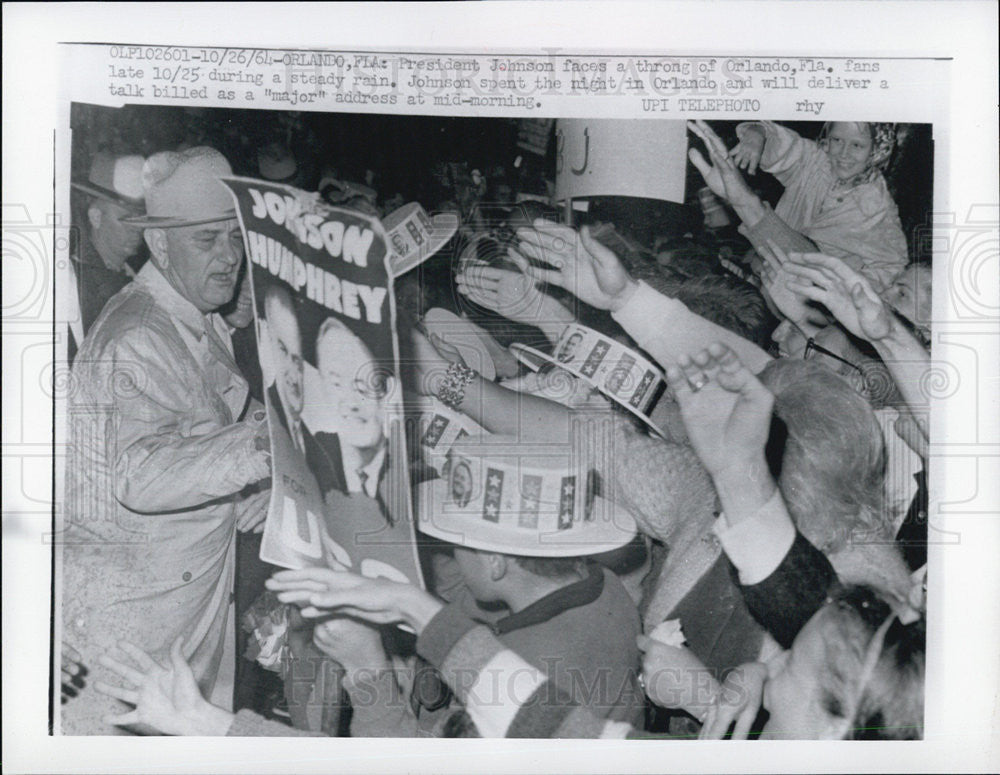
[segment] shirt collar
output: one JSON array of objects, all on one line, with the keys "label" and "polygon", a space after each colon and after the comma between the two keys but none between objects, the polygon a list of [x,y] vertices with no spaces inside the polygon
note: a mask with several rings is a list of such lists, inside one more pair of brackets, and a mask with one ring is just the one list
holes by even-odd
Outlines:
[{"label": "shirt collar", "polygon": [[[386,452],[385,447],[383,444],[370,463],[360,468],[367,476],[366,483],[366,487],[376,492],[380,474],[385,460]],[[362,487],[358,473],[358,469],[345,466],[345,476],[349,492],[362,492]]]},{"label": "shirt collar", "polygon": [[527,607],[496,622],[493,626],[494,634],[501,635],[526,627],[543,623],[570,609],[590,604],[602,594],[604,585],[604,574],[602,568],[595,563],[587,563],[588,575],[583,579],[561,588],[538,600]]},{"label": "shirt collar", "polygon": [[208,323],[207,317],[173,287],[150,259],[136,276],[136,281],[143,284],[159,306],[163,308],[173,317],[177,319],[190,329],[200,339],[205,333],[205,328]]}]

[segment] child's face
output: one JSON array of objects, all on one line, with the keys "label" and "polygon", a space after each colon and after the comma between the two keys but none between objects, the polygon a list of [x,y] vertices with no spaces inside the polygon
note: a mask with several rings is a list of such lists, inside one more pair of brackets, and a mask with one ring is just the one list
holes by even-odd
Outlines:
[{"label": "child's face", "polygon": [[865,171],[873,148],[873,142],[867,125],[853,122],[837,122],[832,124],[826,143],[826,151],[836,175],[840,180],[848,180]]},{"label": "child's face", "polygon": [[840,737],[843,720],[830,715],[821,703],[824,692],[822,678],[830,669],[827,648],[828,639],[839,636],[824,615],[826,609],[821,609],[800,631],[791,648],[768,663],[769,675],[764,689],[763,706],[769,711],[769,719],[762,732],[762,739],[828,739]]}]

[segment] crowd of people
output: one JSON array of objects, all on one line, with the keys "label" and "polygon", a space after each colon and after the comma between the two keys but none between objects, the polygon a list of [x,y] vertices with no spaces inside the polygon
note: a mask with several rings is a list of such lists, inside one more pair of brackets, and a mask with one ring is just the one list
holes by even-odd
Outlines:
[{"label": "crowd of people", "polygon": [[[432,257],[394,279],[402,370],[370,402],[400,390],[405,398],[435,399],[483,433],[457,442],[442,467],[409,439],[416,536],[426,587],[360,575],[339,564],[283,571],[258,559],[273,467],[264,396],[303,455],[324,444],[303,426],[302,346],[287,293],[269,288],[258,343],[241,233],[230,194],[217,180],[239,166],[200,136],[148,155],[97,148],[74,182],[80,236],[73,259],[82,314],[73,367],[61,575],[63,679],[61,726],[65,734],[602,737],[913,739],[922,738],[927,546],[927,402],[922,393],[930,346],[930,264],[915,262],[885,177],[899,128],[884,123],[831,122],[812,140],[774,121],[739,124],[731,149],[707,122],[690,122],[692,176],[701,180],[705,225],[680,206],[668,229],[652,238],[606,216],[622,202],[595,207],[574,225],[547,200],[544,176],[525,175],[525,163],[483,171],[443,161],[426,172],[439,182],[430,209],[458,215],[456,235]],[[254,177],[314,188],[331,204],[387,220],[405,198],[372,176],[343,181],[336,163],[303,156],[302,128],[287,124],[256,151]],[[427,323],[441,307],[465,319],[478,332],[483,354],[475,364]],[[319,371],[345,381],[371,356],[322,341],[316,344]],[[288,622],[280,649],[249,642],[236,617],[259,621],[279,610]],[[774,207],[755,182],[759,172],[772,175],[784,189]],[[265,666],[244,656],[280,655]]]}]

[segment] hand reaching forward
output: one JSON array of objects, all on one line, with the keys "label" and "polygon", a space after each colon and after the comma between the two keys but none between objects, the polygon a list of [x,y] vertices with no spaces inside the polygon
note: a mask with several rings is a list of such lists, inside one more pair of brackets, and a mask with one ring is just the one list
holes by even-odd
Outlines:
[{"label": "hand reaching forward", "polygon": [[688,121],[687,128],[703,141],[709,153],[711,165],[696,148],[689,151],[689,159],[700,172],[709,188],[717,195],[727,200],[736,208],[757,200],[756,196],[746,183],[729,155],[724,143],[705,121]]},{"label": "hand reaching forward", "polygon": [[510,256],[521,268],[521,272],[493,267],[481,262],[469,262],[456,277],[458,291],[475,303],[514,321],[543,328],[552,324],[564,326],[573,320],[572,314],[560,303],[540,290],[528,273],[531,267],[524,258],[511,249]]},{"label": "hand reaching forward", "polygon": [[94,683],[97,691],[135,706],[133,711],[121,715],[106,717],[103,722],[114,725],[148,725],[166,734],[183,735],[221,736],[226,734],[233,718],[231,714],[208,703],[201,695],[190,667],[181,653],[182,637],[178,637],[171,646],[169,667],[165,667],[153,660],[147,653],[130,643],[122,641],[118,647],[133,660],[138,669],[105,655],[99,659],[101,664],[125,680],[132,688],[114,686],[101,682]]},{"label": "hand reaching forward", "polygon": [[64,704],[76,696],[85,685],[85,677],[88,672],[87,668],[83,663],[82,657],[76,649],[67,643],[63,643],[61,649],[61,703]]},{"label": "hand reaching forward", "polygon": [[313,634],[313,641],[319,649],[344,667],[349,680],[353,680],[359,672],[364,671],[373,674],[380,670],[390,669],[390,663],[384,649],[379,631],[370,625],[345,616],[337,616],[316,624]]},{"label": "hand reaching forward", "polygon": [[723,739],[732,724],[733,728],[731,739],[736,740],[746,739],[762,703],[764,685],[767,678],[767,666],[759,662],[752,662],[740,666],[730,671],[724,680],[720,691],[704,720],[698,739]]},{"label": "hand reaching forward", "polygon": [[579,233],[569,227],[538,219],[532,228],[518,228],[519,250],[525,255],[555,268],[549,269],[526,266],[527,273],[532,278],[562,287],[592,306],[614,312],[622,308],[638,287],[614,253],[591,236],[588,226],[582,227]]},{"label": "hand reaching forward", "polygon": [[407,623],[419,634],[434,615],[443,607],[442,603],[417,587],[381,578],[367,578],[344,569],[309,568],[298,570],[278,571],[264,585],[276,593],[280,601],[302,606],[302,616],[309,618],[319,618],[338,613],[378,624]]},{"label": "hand reaching forward", "polygon": [[241,532],[263,533],[270,500],[270,488],[258,491],[250,493],[238,499],[236,503],[236,513],[237,529]]},{"label": "hand reaching forward", "polygon": [[647,696],[659,706],[669,708],[681,708],[700,718],[706,713],[718,691],[718,685],[708,669],[687,647],[667,645],[645,635],[638,635],[637,644],[642,653],[642,678]]},{"label": "hand reaching forward", "polygon": [[713,477],[730,468],[742,466],[761,458],[768,437],[774,397],[742,363],[733,351],[721,343],[713,343],[708,348],[679,359],[678,364],[667,369],[667,380],[680,405],[682,418],[691,443],[702,462]]},{"label": "hand reaching forward", "polygon": [[889,335],[893,328],[892,313],[875,291],[868,280],[841,260],[821,253],[790,253],[786,266],[790,274],[787,284],[789,289],[824,305],[846,329],[856,336],[871,341],[876,341]]},{"label": "hand reaching forward", "polygon": [[758,128],[752,125],[744,130],[737,145],[728,154],[739,169],[746,169],[749,174],[754,175],[760,163],[765,145],[765,134]]},{"label": "hand reaching forward", "polygon": [[436,395],[448,368],[451,363],[465,364],[457,348],[445,342],[436,334],[427,335],[417,328],[412,328],[411,333],[412,342],[413,372],[415,379],[415,390],[422,395]]},{"label": "hand reaching forward", "polygon": [[774,241],[769,241],[768,247],[760,246],[758,251],[764,261],[761,267],[760,276],[762,283],[762,289],[767,299],[774,305],[779,317],[783,316],[805,331],[827,323],[821,312],[809,304],[809,298],[795,285],[790,284],[797,276],[792,272],[790,258]]}]

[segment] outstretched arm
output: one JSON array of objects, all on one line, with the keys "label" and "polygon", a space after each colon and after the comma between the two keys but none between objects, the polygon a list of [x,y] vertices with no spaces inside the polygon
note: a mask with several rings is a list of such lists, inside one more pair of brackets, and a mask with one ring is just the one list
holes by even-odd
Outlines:
[{"label": "outstretched arm", "polygon": [[113,725],[145,725],[170,735],[203,736],[321,736],[317,733],[290,728],[283,724],[265,719],[246,709],[235,714],[210,704],[200,693],[190,667],[181,653],[182,638],[178,638],[171,647],[169,666],[158,664],[146,652],[127,642],[118,643],[121,651],[129,656],[134,665],[128,665],[108,655],[101,656],[100,662],[124,680],[125,686],[114,686],[101,682],[94,684],[97,691],[135,706],[131,712],[106,718],[104,722]]},{"label": "outstretched arm", "polygon": [[[455,408],[470,417],[491,433],[519,436],[522,440],[568,438],[572,412],[559,403],[534,395],[514,391],[481,377],[477,372],[468,375],[461,399]],[[429,338],[415,328],[411,334],[415,364],[416,391],[422,395],[437,396],[452,363],[461,363],[461,358],[456,351],[437,337]]]},{"label": "outstretched arm", "polygon": [[667,379],[677,398],[692,445],[713,478],[724,512],[714,528],[728,557],[738,571],[746,602],[754,616],[786,647],[823,600],[836,574],[824,556],[798,533],[766,464],[763,449],[769,435],[773,396],[728,348],[716,343],[667,371]]},{"label": "outstretched arm", "polygon": [[527,273],[528,268],[527,261],[515,251],[510,250],[511,259],[522,269],[520,273],[487,265],[481,262],[468,263],[456,277],[458,291],[474,302],[511,320],[539,328],[553,345],[558,340],[566,326],[574,321],[574,315],[559,302],[539,289],[534,281]]},{"label": "outstretched arm", "polygon": [[744,181],[722,140],[704,120],[688,121],[688,129],[703,141],[709,154],[710,164],[696,148],[689,151],[690,160],[702,175],[706,183],[715,194],[726,199],[744,224],[752,228],[764,215],[765,209],[763,203]]},{"label": "outstretched arm", "polygon": [[681,408],[682,417],[692,445],[714,481],[728,521],[734,523],[754,514],[770,501],[777,489],[765,460],[764,449],[769,431],[774,397],[743,364],[732,350],[718,342],[689,356],[683,356],[665,374]]},{"label": "outstretched arm", "polygon": [[616,321],[648,352],[664,367],[674,363],[679,356],[691,350],[706,346],[713,341],[722,341],[739,354],[752,370],[759,372],[771,358],[751,342],[691,312],[680,302],[660,294],[646,284],[634,280],[611,250],[592,238],[586,226],[577,233],[573,228],[538,219],[532,229],[519,229],[520,249],[524,254],[552,268],[529,267],[528,273],[537,280],[563,287],[591,306],[611,311]]},{"label": "outstretched arm", "polygon": [[[192,406],[190,392],[194,377],[186,375],[179,379],[177,370],[185,364],[172,361],[176,348],[170,341],[141,332],[128,332],[116,347],[110,361],[88,365],[105,373],[115,394],[115,496],[130,510],[142,513],[155,513],[193,507],[235,494],[270,475],[269,443],[266,423],[253,420],[223,425],[211,411]],[[79,421],[76,406],[71,411],[71,424]],[[85,414],[79,420],[86,423],[88,407],[81,407]]]},{"label": "outstretched arm", "polygon": [[929,437],[926,417],[927,401],[922,388],[929,366],[929,356],[918,338],[905,328],[878,295],[868,280],[841,260],[821,253],[791,253],[786,265],[793,276],[788,281],[789,288],[825,306],[847,330],[871,343],[888,368],[914,419],[925,442]]},{"label": "outstretched arm", "polygon": [[171,646],[169,666],[160,665],[145,652],[132,644],[124,641],[119,644],[121,651],[128,655],[137,667],[130,666],[108,655],[101,656],[99,662],[125,680],[127,686],[114,686],[101,682],[94,684],[98,691],[135,706],[131,712],[104,719],[105,723],[116,725],[145,724],[171,735],[225,736],[233,721],[233,714],[212,705],[201,696],[190,667],[183,657],[181,649],[183,638],[179,636]]}]

